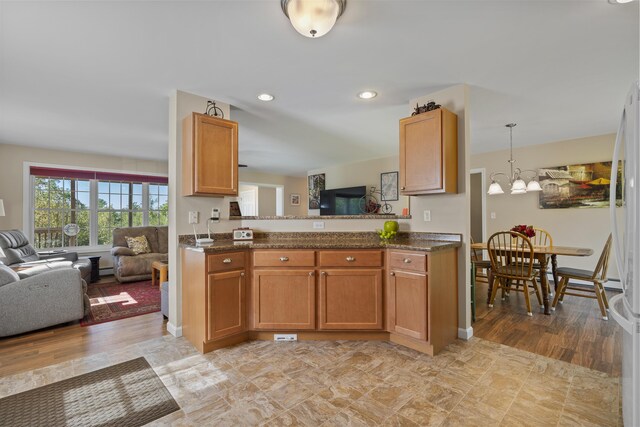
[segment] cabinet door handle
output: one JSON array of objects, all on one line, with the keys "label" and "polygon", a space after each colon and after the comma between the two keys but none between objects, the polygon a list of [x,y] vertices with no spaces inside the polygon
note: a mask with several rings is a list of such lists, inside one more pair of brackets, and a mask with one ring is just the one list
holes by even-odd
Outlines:
[{"label": "cabinet door handle", "polygon": [[395,276],[395,272],[390,272],[391,277],[392,276]]},{"label": "cabinet door handle", "polygon": [[346,256],[346,261],[350,262],[354,262],[356,260],[355,257],[349,256],[347,258]]},{"label": "cabinet door handle", "polygon": [[289,261],[289,258],[285,256],[279,258],[281,262],[284,262]]},{"label": "cabinet door handle", "polygon": [[232,263],[232,259],[230,258],[225,258],[223,261],[224,264],[228,264]]},{"label": "cabinet door handle", "polygon": [[405,187],[403,186],[402,185],[401,190],[405,190]]},{"label": "cabinet door handle", "polygon": [[406,258],[402,261],[407,264],[408,264],[412,262],[412,260],[407,258]]},{"label": "cabinet door handle", "polygon": [[241,277],[244,277],[245,275],[244,271],[243,273],[242,271],[240,274]]},{"label": "cabinet door handle", "polygon": [[309,272],[309,276],[312,277],[314,276],[314,272]]},{"label": "cabinet door handle", "polygon": [[323,276],[327,274],[325,271],[322,271],[320,274]]}]

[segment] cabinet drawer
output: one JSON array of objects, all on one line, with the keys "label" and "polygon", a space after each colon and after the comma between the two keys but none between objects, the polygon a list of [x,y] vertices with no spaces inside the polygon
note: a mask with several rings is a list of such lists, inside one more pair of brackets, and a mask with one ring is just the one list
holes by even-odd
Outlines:
[{"label": "cabinet drawer", "polygon": [[319,251],[319,267],[377,267],[382,266],[383,252],[376,250],[345,250],[341,251]]},{"label": "cabinet drawer", "polygon": [[253,254],[253,265],[257,267],[280,267],[284,266],[293,267],[311,267],[315,266],[315,251],[295,250],[255,250]]},{"label": "cabinet drawer", "polygon": [[391,251],[389,255],[389,267],[392,269],[396,269],[412,271],[423,272],[427,272],[427,255],[424,253],[412,253],[395,251]]},{"label": "cabinet drawer", "polygon": [[211,254],[207,256],[207,270],[209,273],[232,270],[236,269],[245,268],[245,252],[231,252],[233,253]]}]

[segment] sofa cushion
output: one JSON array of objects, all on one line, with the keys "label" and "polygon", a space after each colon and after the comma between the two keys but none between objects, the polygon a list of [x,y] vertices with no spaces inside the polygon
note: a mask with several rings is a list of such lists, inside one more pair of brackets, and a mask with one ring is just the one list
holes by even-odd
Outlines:
[{"label": "sofa cushion", "polygon": [[118,271],[118,275],[124,277],[129,276],[150,274],[152,269],[152,263],[155,261],[167,262],[168,254],[151,253],[128,257],[120,257],[118,260],[118,264],[116,267]]},{"label": "sofa cushion", "polygon": [[141,254],[150,253],[151,249],[148,241],[145,235],[135,237],[125,236],[127,242],[127,246],[137,255]]},{"label": "sofa cushion", "polygon": [[61,269],[66,269],[71,268],[73,263],[70,261],[55,261],[53,262],[49,262],[37,264],[30,268],[18,271],[18,275],[20,279],[24,279],[35,276],[44,272]]},{"label": "sofa cushion", "polygon": [[156,227],[148,226],[144,226],[142,227],[131,227],[117,228],[113,230],[113,242],[112,246],[114,247],[118,246],[127,247],[125,236],[135,237],[145,235],[149,244],[152,252],[158,253],[157,240],[157,231]]},{"label": "sofa cushion", "polygon": [[2,264],[0,267],[0,287],[10,283],[16,282],[20,279],[17,273],[13,270],[7,266]]}]

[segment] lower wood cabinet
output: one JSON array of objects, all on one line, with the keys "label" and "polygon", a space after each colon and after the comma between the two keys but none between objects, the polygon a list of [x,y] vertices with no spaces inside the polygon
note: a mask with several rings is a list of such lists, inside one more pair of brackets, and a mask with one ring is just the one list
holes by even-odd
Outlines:
[{"label": "lower wood cabinet", "polygon": [[397,333],[421,340],[428,340],[428,293],[427,289],[428,281],[425,273],[406,272],[394,270],[389,273],[389,291],[390,313],[389,320],[391,331]]},{"label": "lower wood cabinet", "polygon": [[224,337],[242,332],[246,330],[245,293],[245,270],[240,271],[235,271],[209,274],[208,277],[206,296],[207,305],[206,314],[207,318],[206,337],[207,341],[212,341]]},{"label": "lower wood cabinet", "polygon": [[253,311],[253,325],[255,329],[274,330],[304,330],[315,329],[316,325],[315,319],[316,315],[315,308],[316,304],[315,271],[310,269],[299,270],[289,269],[271,269],[267,270],[255,269],[253,273],[252,295]]},{"label": "lower wood cabinet", "polygon": [[326,330],[379,330],[383,328],[383,300],[382,269],[325,269],[320,272],[319,284],[320,288],[319,297],[319,329]]}]

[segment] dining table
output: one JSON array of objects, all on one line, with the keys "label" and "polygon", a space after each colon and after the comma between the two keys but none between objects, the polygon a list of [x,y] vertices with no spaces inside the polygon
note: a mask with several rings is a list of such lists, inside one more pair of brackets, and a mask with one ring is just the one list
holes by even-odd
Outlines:
[{"label": "dining table", "polygon": [[[554,284],[554,290],[557,291],[557,287],[559,282],[557,272],[557,256],[562,256],[585,257],[593,254],[593,250],[589,248],[564,246],[557,246],[533,246],[533,256],[539,264],[540,268],[540,279],[544,309],[544,314],[550,315],[549,284],[546,272],[550,258],[551,261],[552,273]],[[472,250],[481,250],[488,251],[487,243],[474,243],[470,246]],[[490,302],[492,283],[488,287],[487,303]]]}]

